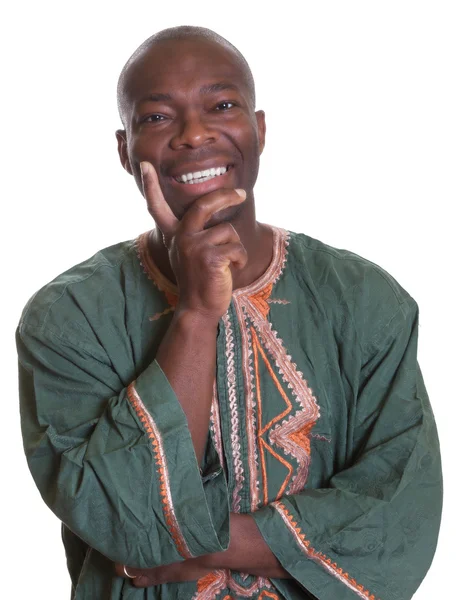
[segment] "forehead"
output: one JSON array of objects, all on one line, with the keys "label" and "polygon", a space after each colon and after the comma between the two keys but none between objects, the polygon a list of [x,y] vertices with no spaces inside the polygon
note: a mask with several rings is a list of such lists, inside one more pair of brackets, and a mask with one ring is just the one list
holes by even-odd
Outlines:
[{"label": "forehead", "polygon": [[124,87],[125,97],[128,102],[136,102],[147,93],[155,92],[173,95],[188,90],[198,89],[205,83],[209,83],[226,81],[237,86],[244,95],[248,92],[245,70],[233,52],[217,43],[209,40],[170,40],[156,43],[139,57],[135,61],[128,69]]}]

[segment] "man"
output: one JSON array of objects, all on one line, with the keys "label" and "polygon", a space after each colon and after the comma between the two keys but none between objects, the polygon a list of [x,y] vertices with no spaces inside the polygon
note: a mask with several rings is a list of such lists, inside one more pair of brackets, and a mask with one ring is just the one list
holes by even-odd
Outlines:
[{"label": "man", "polygon": [[144,195],[155,227],[135,240],[108,248],[54,280],[34,296],[24,311],[18,331],[22,427],[28,464],[45,501],[63,523],[63,536],[75,599],[92,598],[258,598],[410,598],[426,573],[435,550],[441,511],[441,470],[436,428],[416,358],[418,308],[414,300],[381,268],[349,252],[337,250],[309,237],[256,222],[253,190],[265,141],[265,113],[256,111],[253,79],[246,61],[230,43],[204,28],[182,27],[163,31],[146,41],[124,66],[117,90],[123,129],[116,132],[120,159]]}]

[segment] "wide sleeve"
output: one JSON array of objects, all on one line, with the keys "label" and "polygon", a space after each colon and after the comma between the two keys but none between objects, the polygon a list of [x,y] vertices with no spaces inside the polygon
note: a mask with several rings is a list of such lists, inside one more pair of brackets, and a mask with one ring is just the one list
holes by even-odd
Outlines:
[{"label": "wide sleeve", "polygon": [[418,311],[416,303],[411,299],[402,304],[394,318],[370,341],[359,375],[360,384],[353,411],[354,454],[350,463],[332,477],[326,489],[306,489],[298,494],[286,496],[253,514],[264,538],[285,569],[305,588],[320,600],[334,600],[341,598],[410,599],[429,569],[435,551],[439,529],[442,501],[442,480],[438,438],[431,408],[417,360]]},{"label": "wide sleeve", "polygon": [[148,568],[227,549],[229,537],[229,512],[226,480],[221,468],[202,475],[198,466],[185,414],[163,371],[155,360],[128,385],[124,388],[103,356],[42,329],[20,325],[17,334],[21,421],[25,453],[31,473],[45,502],[61,521],[87,544],[113,561],[140,568]]}]

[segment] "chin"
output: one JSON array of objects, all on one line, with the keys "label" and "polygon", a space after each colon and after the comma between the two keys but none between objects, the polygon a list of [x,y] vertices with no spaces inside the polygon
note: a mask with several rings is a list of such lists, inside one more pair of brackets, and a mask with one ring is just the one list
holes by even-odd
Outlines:
[{"label": "chin", "polygon": [[204,227],[204,229],[208,229],[219,224],[228,222],[232,223],[235,221],[242,211],[246,202],[243,202],[242,204],[235,206],[228,207],[213,214],[211,218],[207,222]]}]

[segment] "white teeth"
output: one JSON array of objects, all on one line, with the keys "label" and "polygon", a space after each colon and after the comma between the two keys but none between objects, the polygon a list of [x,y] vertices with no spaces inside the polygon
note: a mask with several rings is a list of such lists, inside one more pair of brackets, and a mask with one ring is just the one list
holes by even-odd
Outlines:
[{"label": "white teeth", "polygon": [[184,174],[176,178],[177,182],[188,183],[200,183],[208,180],[216,176],[222,175],[227,172],[227,167],[220,167],[218,168],[213,168],[197,172]]}]

